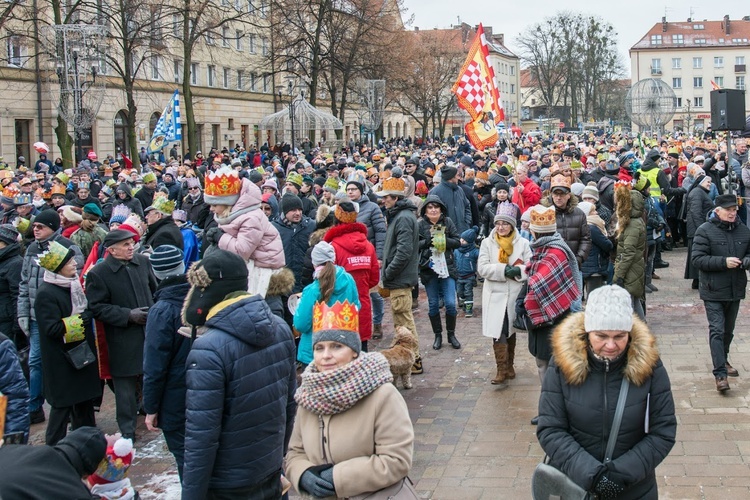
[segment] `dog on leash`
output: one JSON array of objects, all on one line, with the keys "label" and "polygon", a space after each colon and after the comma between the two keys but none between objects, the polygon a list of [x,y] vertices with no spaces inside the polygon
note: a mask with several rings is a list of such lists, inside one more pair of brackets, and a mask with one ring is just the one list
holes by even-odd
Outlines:
[{"label": "dog on leash", "polygon": [[411,370],[415,360],[416,341],[413,336],[410,330],[402,326],[396,327],[394,338],[390,348],[379,352],[389,361],[390,369],[394,378],[393,383],[397,388],[399,379],[402,380],[404,389],[412,389],[411,376]]}]

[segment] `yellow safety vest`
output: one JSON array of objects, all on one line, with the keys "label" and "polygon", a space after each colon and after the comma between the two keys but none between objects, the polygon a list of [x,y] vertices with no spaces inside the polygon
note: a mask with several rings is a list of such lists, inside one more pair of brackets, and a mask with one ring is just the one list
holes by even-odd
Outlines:
[{"label": "yellow safety vest", "polygon": [[650,196],[655,197],[661,197],[661,190],[659,185],[657,181],[657,177],[660,171],[660,167],[656,167],[651,169],[647,171],[640,169],[641,175],[646,177],[650,182]]}]

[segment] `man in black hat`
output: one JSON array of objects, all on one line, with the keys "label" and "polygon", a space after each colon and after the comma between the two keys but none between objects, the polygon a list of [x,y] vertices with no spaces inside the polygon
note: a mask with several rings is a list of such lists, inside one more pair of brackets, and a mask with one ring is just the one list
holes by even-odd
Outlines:
[{"label": "man in black hat", "polygon": [[279,233],[282,241],[287,267],[293,271],[295,276],[295,285],[292,293],[302,292],[302,276],[306,252],[309,247],[309,236],[315,229],[316,225],[315,221],[303,213],[303,201],[297,196],[287,192],[280,201],[280,213],[278,218],[272,221]]},{"label": "man in black hat", "polygon": [[443,202],[447,209],[447,214],[455,224],[458,232],[461,233],[471,227],[473,218],[472,215],[471,205],[464,192],[459,185],[456,166],[448,164],[441,169],[441,182],[431,190],[429,194],[439,197]]},{"label": "man in black hat", "polygon": [[735,321],[738,313],[740,302],[746,295],[747,279],[746,270],[750,269],[750,229],[739,221],[737,213],[738,207],[736,195],[718,195],[712,217],[697,229],[693,241],[692,254],[692,263],[699,271],[699,294],[704,303],[709,325],[709,342],[717,391],[723,392],[730,389],[726,376],[736,377],[740,374],[728,361],[728,354],[734,334]]},{"label": "man in black hat", "polygon": [[95,318],[103,323],[109,352],[110,371],[115,387],[116,419],[123,437],[135,440],[135,434],[138,405],[136,396],[138,379],[143,372],[144,329],[149,309],[153,304],[153,294],[158,286],[147,257],[134,253],[135,244],[133,233],[119,229],[110,232],[104,239],[103,245],[109,252],[103,261],[89,270],[86,279],[86,293],[90,308]]}]

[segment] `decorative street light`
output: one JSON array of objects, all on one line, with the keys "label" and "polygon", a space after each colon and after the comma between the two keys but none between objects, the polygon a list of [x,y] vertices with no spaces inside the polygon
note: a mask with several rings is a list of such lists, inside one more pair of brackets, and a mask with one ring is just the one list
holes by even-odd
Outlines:
[{"label": "decorative street light", "polygon": [[[304,92],[302,89],[299,96],[294,96],[294,85],[290,76],[287,85],[287,90],[290,100],[288,111],[291,125],[291,142],[292,154],[296,156],[295,137],[295,109],[299,100],[304,98]],[[280,89],[278,92],[279,102],[282,102],[282,93]]]}]

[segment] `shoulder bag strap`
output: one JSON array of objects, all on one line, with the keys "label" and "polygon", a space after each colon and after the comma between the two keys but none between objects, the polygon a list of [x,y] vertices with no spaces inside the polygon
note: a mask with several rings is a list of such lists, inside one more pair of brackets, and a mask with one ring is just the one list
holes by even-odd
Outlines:
[{"label": "shoulder bag strap", "polygon": [[629,387],[629,383],[626,377],[623,376],[619,397],[618,398],[616,410],[605,453],[604,463],[610,462],[618,435],[626,401]]}]

